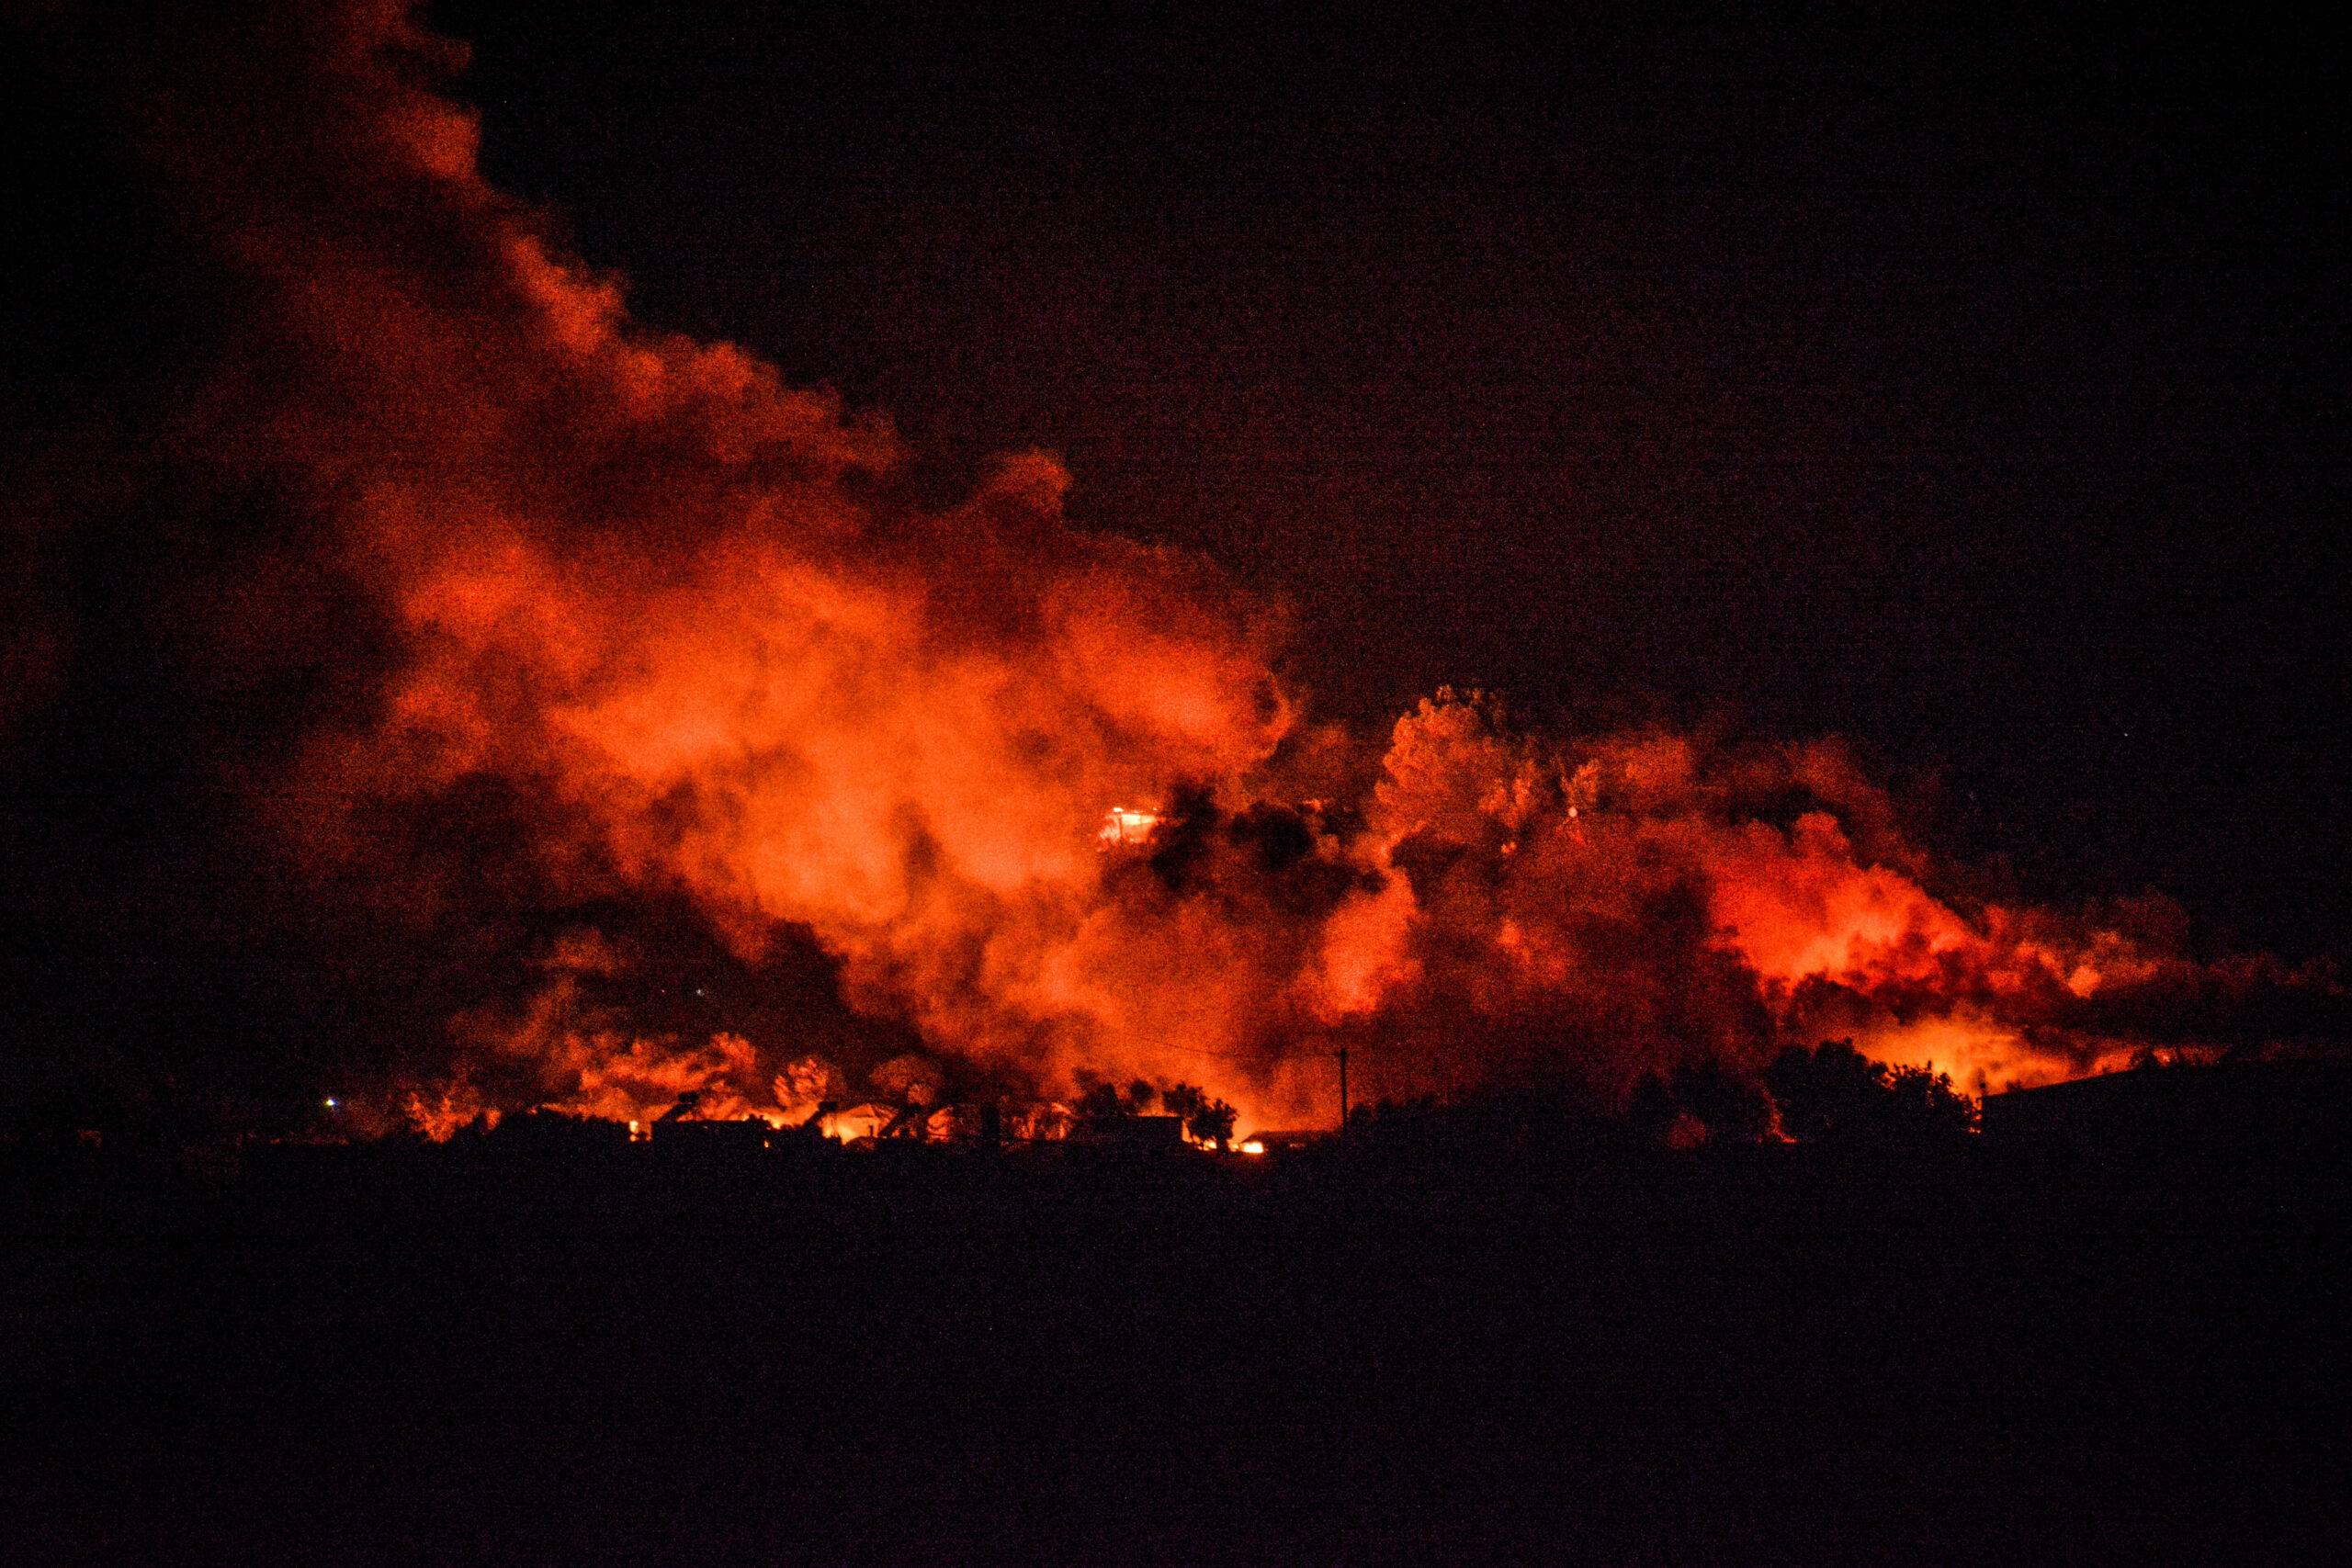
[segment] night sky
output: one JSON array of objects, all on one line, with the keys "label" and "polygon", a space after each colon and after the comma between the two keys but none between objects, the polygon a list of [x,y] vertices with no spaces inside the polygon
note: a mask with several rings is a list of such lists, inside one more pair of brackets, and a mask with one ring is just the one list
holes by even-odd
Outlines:
[{"label": "night sky", "polygon": [[1838,9],[1793,25],[1769,11],[1327,14],[1269,22],[1248,8],[1128,7],[981,21],[959,7],[860,6],[794,22],[762,6],[593,14],[550,28],[535,11],[454,4],[434,14],[477,50],[465,88],[481,108],[491,178],[552,210],[583,256],[625,276],[643,318],[750,348],[896,420],[953,491],[1000,452],[1036,446],[1064,456],[1080,523],[1198,549],[1297,607],[1295,668],[1322,710],[1371,731],[1440,683],[1501,688],[1522,713],[1567,728],[1647,716],[1775,735],[1838,734],[1927,808],[1939,846],[1971,859],[2006,854],[2026,895],[2061,903],[2159,888],[2186,903],[2208,945],[2315,951],[2346,939],[2345,453],[2345,100],[2315,39],[2242,8],[2190,21]]},{"label": "night sky", "polygon": [[[661,328],[736,344],[895,423],[942,504],[966,494],[1001,454],[1042,447],[1068,463],[1074,523],[1198,552],[1294,611],[1286,667],[1320,715],[1369,739],[1441,684],[1500,689],[1526,723],[1568,733],[1649,721],[1769,739],[1839,735],[1916,817],[1917,836],[2017,898],[2064,908],[2157,889],[2187,908],[2195,953],[2342,953],[2347,946],[2346,586],[2346,97],[2330,51],[2277,18],[2240,6],[2188,21],[1849,6],[1792,23],[1761,9],[1295,14],[1193,6],[971,16],[967,7],[665,6],[631,12],[449,4],[430,17],[474,50],[455,90],[481,111],[481,166]],[[229,797],[299,752],[306,726],[368,700],[366,616],[286,630],[333,651],[188,665],[184,585],[266,557],[277,499],[180,495],[172,455],[153,444],[203,383],[188,370],[238,334],[239,287],[159,196],[138,104],[92,43],[104,21],[74,30],[36,21],[8,64],[17,212],[6,247],[4,413],[8,428],[6,936],[17,1048],[141,1036],[225,1060],[332,1062],[338,1030],[432,1031],[447,1013],[409,935],[390,943],[348,901],[284,899],[294,869]],[[488,811],[461,853],[494,865],[502,844]]]}]

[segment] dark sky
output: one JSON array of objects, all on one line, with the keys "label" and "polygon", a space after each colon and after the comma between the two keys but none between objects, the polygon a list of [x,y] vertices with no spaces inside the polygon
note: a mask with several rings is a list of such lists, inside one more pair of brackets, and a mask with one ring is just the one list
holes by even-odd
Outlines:
[{"label": "dark sky", "polygon": [[1763,734],[1842,733],[1898,784],[1937,780],[1937,834],[1962,855],[2008,854],[2030,894],[2060,901],[2157,886],[2188,902],[2209,942],[2311,949],[2346,937],[2344,581],[2346,154],[2343,85],[2317,39],[2244,8],[2183,22],[1855,7],[1790,25],[1767,8],[1528,17],[1438,7],[1402,22],[1351,10],[1272,24],[1245,8],[1127,6],[980,21],[962,7],[857,5],[802,22],[752,5],[577,15],[452,3],[434,14],[477,50],[466,91],[481,107],[492,178],[555,211],[585,257],[624,274],[646,319],[741,344],[897,420],[952,487],[998,451],[1037,445],[1067,457],[1080,522],[1200,549],[1299,607],[1296,668],[1324,710],[1373,728],[1440,682],[1502,687],[1522,711],[1570,727],[1640,714],[1729,718]]}]

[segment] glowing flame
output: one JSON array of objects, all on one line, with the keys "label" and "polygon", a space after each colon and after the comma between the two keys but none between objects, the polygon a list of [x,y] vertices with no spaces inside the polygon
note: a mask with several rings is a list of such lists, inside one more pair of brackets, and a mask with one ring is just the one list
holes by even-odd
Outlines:
[{"label": "glowing flame", "polygon": [[1158,811],[1135,809],[1120,807],[1109,810],[1098,835],[1098,849],[1105,851],[1140,846],[1148,842],[1164,819]]}]

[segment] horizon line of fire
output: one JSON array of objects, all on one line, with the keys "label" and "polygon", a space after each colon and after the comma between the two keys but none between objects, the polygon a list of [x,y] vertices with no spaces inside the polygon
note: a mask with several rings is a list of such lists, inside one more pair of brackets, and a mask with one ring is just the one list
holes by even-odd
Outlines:
[{"label": "horizon line of fire", "polygon": [[[433,1138],[439,1143],[460,1132],[490,1133],[508,1124],[548,1117],[570,1126],[605,1126],[638,1144],[657,1139],[752,1135],[750,1130],[866,1148],[889,1141],[990,1147],[1021,1143],[1091,1143],[1261,1155],[1272,1148],[1296,1148],[1337,1134],[1334,1128],[1257,1129],[1243,1136],[1202,1134],[1182,1115],[1130,1111],[1098,1114],[1055,1100],[990,1101],[867,1100],[846,1105],[826,1100],[803,1112],[752,1111],[731,1117],[697,1116],[701,1095],[690,1089],[659,1117],[624,1120],[546,1103],[512,1115],[492,1106]],[[332,1112],[340,1103],[331,1099],[325,1106]],[[411,1115],[422,1131],[424,1119]]]}]

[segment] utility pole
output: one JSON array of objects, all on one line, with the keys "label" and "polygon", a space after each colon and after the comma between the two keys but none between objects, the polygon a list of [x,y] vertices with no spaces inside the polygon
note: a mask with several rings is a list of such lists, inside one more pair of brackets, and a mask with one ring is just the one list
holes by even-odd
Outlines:
[{"label": "utility pole", "polygon": [[1347,1068],[1348,1050],[1343,1044],[1337,1053],[1340,1078],[1340,1134],[1344,1137],[1348,1127],[1349,1103]]}]

